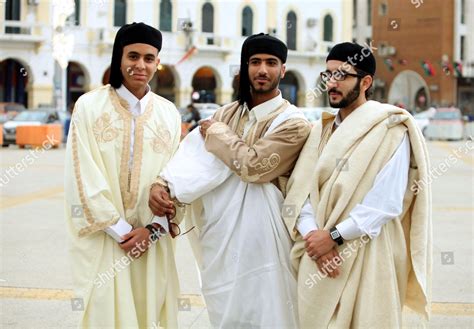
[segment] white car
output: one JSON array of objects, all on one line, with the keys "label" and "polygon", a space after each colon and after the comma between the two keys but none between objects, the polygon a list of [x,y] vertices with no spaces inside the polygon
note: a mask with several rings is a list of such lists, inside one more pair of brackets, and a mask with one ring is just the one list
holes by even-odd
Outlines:
[{"label": "white car", "polygon": [[425,137],[426,135],[426,129],[429,125],[430,121],[436,113],[436,109],[432,107],[427,110],[413,115],[419,128],[422,132]]},{"label": "white car", "polygon": [[432,119],[426,129],[426,138],[430,139],[441,140],[462,140],[464,136],[464,123],[462,120],[462,115],[460,110],[456,108],[440,108]]},{"label": "white car", "polygon": [[297,109],[300,109],[311,123],[313,123],[319,120],[323,111],[332,113],[336,113],[337,111],[336,109],[329,107],[300,107]]},{"label": "white car", "polygon": [[221,106],[217,104],[213,103],[193,103],[194,107],[199,111],[201,119],[209,119]]}]

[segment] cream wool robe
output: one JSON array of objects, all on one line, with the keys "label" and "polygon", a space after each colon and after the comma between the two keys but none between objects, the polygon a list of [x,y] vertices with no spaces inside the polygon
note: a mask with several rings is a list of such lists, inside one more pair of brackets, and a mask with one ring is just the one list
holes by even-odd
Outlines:
[{"label": "cream wool robe", "polygon": [[[427,149],[423,138],[413,118],[404,110],[374,101],[368,101],[350,114],[334,132],[329,140],[322,138],[331,126],[334,119],[334,114],[323,113],[322,120],[318,121],[304,147],[288,184],[289,189],[283,209],[292,208],[294,212],[284,212],[285,221],[295,243],[292,252],[293,264],[298,271],[298,305],[301,328],[390,328],[401,327],[402,306],[406,305],[429,318],[430,309],[432,252],[431,195],[430,185],[418,190],[414,184],[415,180],[427,179],[429,167]],[[338,248],[344,260],[341,266],[341,274],[334,280],[319,273],[316,264],[305,252],[303,239],[294,227],[302,206],[309,193],[311,203],[316,215],[318,227],[328,230],[346,218],[357,203],[361,202],[372,186],[377,174],[389,160],[399,145],[407,130],[412,150],[408,183],[401,215],[383,226],[380,235],[372,240],[367,237],[346,242]],[[347,161],[347,170],[341,166],[341,161]]]},{"label": "cream wool robe", "polygon": [[[173,104],[156,94],[152,94],[144,113],[134,119],[125,100],[121,99],[113,88],[108,85],[83,95],[77,102],[73,115],[66,153],[65,192],[68,229],[71,242],[71,259],[77,298],[83,298],[84,310],[81,327],[108,328],[142,328],[162,325],[168,328],[177,328],[177,300],[179,291],[172,239],[167,235],[151,246],[149,250],[138,259],[131,261],[115,240],[102,230],[115,223],[120,217],[135,227],[150,224],[153,216],[148,204],[150,186],[178,147],[180,136],[180,117]],[[132,168],[129,172],[131,120],[135,120],[135,139]]]}]

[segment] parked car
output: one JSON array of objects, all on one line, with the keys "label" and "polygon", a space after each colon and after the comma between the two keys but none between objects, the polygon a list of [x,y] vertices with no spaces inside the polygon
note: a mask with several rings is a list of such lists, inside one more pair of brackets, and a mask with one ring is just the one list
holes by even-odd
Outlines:
[{"label": "parked car", "polygon": [[310,122],[313,123],[319,120],[323,111],[333,113],[338,111],[334,109],[329,107],[299,107],[299,108]]},{"label": "parked car", "polygon": [[431,119],[433,118],[436,113],[436,109],[432,107],[425,111],[418,113],[414,114],[413,116],[419,128],[422,132],[425,137],[426,135],[426,128],[427,128],[429,124]]},{"label": "parked car", "polygon": [[2,124],[13,119],[17,114],[25,110],[25,108],[23,104],[16,103],[10,102],[0,102],[0,124]]},{"label": "parked car", "polygon": [[462,120],[462,115],[460,110],[456,108],[452,107],[450,108],[442,108],[438,109],[436,113],[430,121],[429,125],[426,128],[426,136],[428,139],[445,140],[459,140],[463,139],[464,124]]},{"label": "parked car", "polygon": [[194,103],[195,108],[199,111],[201,119],[207,119],[211,117],[221,106],[217,104],[213,103]]},{"label": "parked car", "polygon": [[[201,119],[207,119],[211,117],[221,106],[217,104],[213,103],[193,103],[193,105],[199,112]],[[188,122],[191,117],[191,113],[187,112],[187,108],[180,108],[178,111],[180,112],[182,121],[181,126],[181,138],[183,138],[187,135],[188,131],[192,124]]]},{"label": "parked car", "polygon": [[39,125],[53,123],[61,123],[58,112],[54,109],[46,109],[42,108],[42,109],[24,111],[20,113],[12,120],[5,122],[3,126],[3,146],[7,146],[16,143],[16,128],[19,126],[24,126]]}]

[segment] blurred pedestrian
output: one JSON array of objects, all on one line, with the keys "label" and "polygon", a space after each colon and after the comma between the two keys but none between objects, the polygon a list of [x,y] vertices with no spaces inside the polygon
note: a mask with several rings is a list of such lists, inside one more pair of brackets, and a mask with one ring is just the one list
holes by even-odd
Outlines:
[{"label": "blurred pedestrian", "polygon": [[201,119],[200,113],[199,112],[193,104],[189,104],[187,107],[187,110],[189,114],[189,116],[186,121],[188,124],[189,122],[191,126],[188,128],[188,132],[192,131],[193,129],[197,127],[199,122]]},{"label": "blurred pedestrian", "polygon": [[70,103],[67,110],[66,117],[64,123],[64,128],[63,126],[64,131],[63,142],[66,142],[67,140],[68,135],[70,126],[71,118],[73,111],[75,103],[76,102],[71,102],[73,103]]}]

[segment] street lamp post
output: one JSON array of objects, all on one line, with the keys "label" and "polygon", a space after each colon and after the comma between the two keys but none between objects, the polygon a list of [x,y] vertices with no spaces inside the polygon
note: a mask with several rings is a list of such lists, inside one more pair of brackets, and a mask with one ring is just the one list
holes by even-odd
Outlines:
[{"label": "street lamp post", "polygon": [[75,4],[73,0],[54,0],[53,11],[53,56],[61,68],[61,102],[60,109],[63,111],[67,111],[67,69],[70,57],[71,58],[74,47],[74,35],[65,33],[66,21],[69,16],[75,12]]}]

